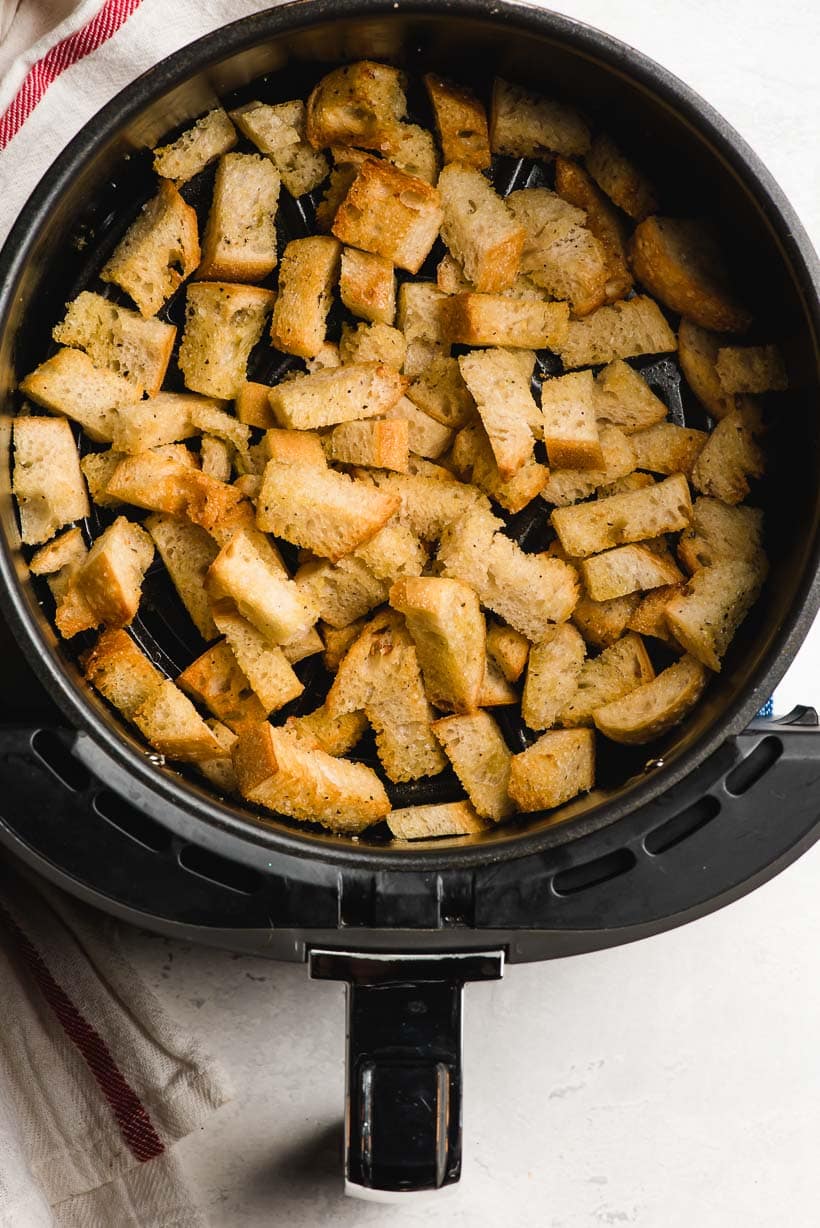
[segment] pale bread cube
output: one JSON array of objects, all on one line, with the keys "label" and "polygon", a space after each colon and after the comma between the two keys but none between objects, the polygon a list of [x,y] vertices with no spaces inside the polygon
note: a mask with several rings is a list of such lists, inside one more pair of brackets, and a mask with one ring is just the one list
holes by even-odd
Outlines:
[{"label": "pale bread cube", "polygon": [[320,235],[290,241],[284,250],[279,274],[278,289],[271,322],[271,340],[277,349],[307,358],[315,356],[323,346],[326,336],[326,321],[332,298],[332,289],[338,278],[341,248],[336,239]]},{"label": "pale bread cube", "polygon": [[342,328],[339,350],[341,363],[345,365],[373,361],[390,365],[400,371],[403,367],[406,355],[406,341],[404,335],[397,329],[382,323],[364,323],[352,327],[345,323]]},{"label": "pale bread cube", "polygon": [[462,373],[459,360],[446,355],[434,355],[425,366],[424,370],[413,379],[407,389],[407,397],[416,407],[448,428],[454,429],[469,421],[475,414],[475,402]]},{"label": "pale bread cube", "polygon": [[555,162],[555,179],[556,191],[566,202],[586,212],[586,227],[598,242],[603,250],[606,273],[605,301],[609,303],[626,298],[633,287],[633,279],[628,263],[626,245],[626,228],[616,211],[595,184],[589,174],[577,163],[559,156]]},{"label": "pale bread cube", "polygon": [[583,560],[580,565],[581,574],[587,593],[594,601],[605,601],[637,591],[642,591],[678,583],[684,576],[670,559],[661,557],[646,545],[630,544],[612,549]]},{"label": "pale bread cube", "polygon": [[123,627],[132,621],[139,607],[144,576],[153,558],[154,546],[150,537],[141,526],[119,516],[93,544],[86,559],[74,575],[70,587],[76,589],[91,616],[91,621],[80,620],[82,625],[72,622],[70,609],[58,609],[56,620],[58,628],[66,639],[80,631],[104,624],[111,627]]},{"label": "pale bread cube", "polygon": [[389,596],[390,604],[405,616],[407,628],[414,642],[428,698],[436,707],[455,712],[470,712],[476,708],[485,668],[485,624],[476,593],[467,585],[452,579],[419,576],[403,578],[392,585]]},{"label": "pale bread cube", "polygon": [[273,644],[285,644],[306,633],[316,622],[318,611],[314,603],[297,584],[277,571],[256,547],[253,538],[241,530],[220,551],[208,572],[208,586],[213,598],[232,597],[239,612]]},{"label": "pale bread cube", "polygon": [[93,647],[80,658],[84,677],[99,693],[129,721],[133,720],[134,713],[165,680],[164,676],[139,648],[127,632],[121,629],[109,629],[101,632]]},{"label": "pale bread cube", "polygon": [[571,557],[580,557],[597,553],[615,546],[643,540],[669,532],[676,532],[687,527],[691,520],[692,508],[688,484],[684,475],[676,474],[650,487],[569,507],[556,508],[551,515],[551,522],[566,553]]},{"label": "pale bread cube", "polygon": [[224,636],[238,666],[256,697],[261,710],[260,718],[278,710],[300,695],[304,688],[285,655],[284,646],[273,645],[249,622],[238,613],[229,602],[215,602],[212,609],[213,617],[219,632]]},{"label": "pale bread cube", "polygon": [[240,668],[230,646],[223,639],[210,647],[177,676],[176,683],[188,696],[209,710],[212,714],[237,734],[244,725],[256,723],[264,719],[267,714],[251,687],[247,678]]},{"label": "pale bread cube", "polygon": [[401,841],[423,840],[439,837],[454,837],[481,833],[489,829],[492,825],[479,817],[470,803],[465,801],[413,806],[392,810],[387,817],[388,825],[395,839]]},{"label": "pale bread cube", "polygon": [[733,411],[720,420],[707,439],[692,469],[692,484],[699,493],[719,499],[728,505],[742,502],[750,492],[749,478],[761,478],[765,470],[765,456],[756,439],[761,427],[759,413],[754,409]]},{"label": "pale bread cube", "polygon": [[607,301],[609,266],[605,249],[591,231],[585,227],[586,214],[547,188],[529,188],[513,192],[507,199],[510,211],[525,233],[520,270],[555,298],[569,302],[576,317],[587,315]]},{"label": "pale bread cube", "polygon": [[224,282],[200,282],[188,285],[185,328],[177,359],[187,387],[192,391],[223,399],[232,399],[247,381],[247,364],[251,351],[260,339],[276,297],[275,293],[258,287]]},{"label": "pale bread cube", "polygon": [[404,393],[405,380],[394,368],[380,363],[360,363],[321,371],[284,382],[271,389],[268,402],[279,425],[292,429],[303,430],[331,426],[343,422],[379,417],[388,412]]},{"label": "pale bread cube", "polygon": [[546,636],[530,649],[526,679],[521,702],[521,714],[526,724],[533,730],[546,730],[555,724],[559,714],[575,695],[579,675],[586,657],[586,645],[579,631],[572,624],[564,623],[550,628]]},{"label": "pale bread cube", "polygon": [[210,209],[202,246],[202,258],[197,274],[198,280],[237,282],[253,282],[262,280],[272,272],[277,262],[277,238],[275,221],[280,189],[280,177],[269,160],[254,154],[230,153],[222,158],[217,169]]},{"label": "pale bread cube", "polygon": [[511,755],[497,724],[491,715],[483,710],[470,714],[449,716],[433,722],[433,731],[446,753],[477,814],[481,817],[498,822],[513,813],[515,806],[508,792]]},{"label": "pale bread cube", "polygon": [[406,422],[408,430],[408,446],[411,452],[419,456],[435,460],[447,451],[453,440],[453,431],[430,415],[417,407],[407,396],[402,396],[388,412],[385,418]]},{"label": "pale bread cube", "polygon": [[210,534],[200,527],[184,519],[161,514],[155,514],[148,517],[145,523],[164,565],[185,608],[203,639],[209,641],[218,634],[210,610],[210,603],[206,588],[207,574],[219,551]]},{"label": "pale bread cube", "polygon": [[572,107],[525,90],[500,78],[496,78],[493,87],[490,124],[490,145],[493,152],[518,157],[544,158],[554,153],[572,156],[586,153],[590,145],[589,129],[577,111]]},{"label": "pale bread cube", "polygon": [[654,394],[646,382],[637,371],[621,359],[615,359],[604,367],[596,376],[596,386],[599,391],[597,414],[598,420],[616,426],[627,435],[642,431],[665,421],[668,411],[664,402]]},{"label": "pale bread cube", "polygon": [[342,249],[339,282],[340,296],[344,305],[355,315],[369,321],[392,325],[396,310],[396,283],[394,265],[385,257],[369,252],[360,251],[352,247],[346,247]]},{"label": "pale bread cube", "polygon": [[705,688],[709,675],[707,669],[693,657],[688,655],[666,669],[653,680],[637,688],[622,698],[608,703],[594,711],[595,726],[611,740],[626,744],[641,744],[652,740],[667,732],[681,721],[695,705]]},{"label": "pale bread cube", "polygon": [[111,371],[129,381],[142,394],[155,395],[162,385],[170,359],[176,335],[176,327],[153,318],[145,319],[139,314],[117,305],[93,292],[83,291],[67,306],[66,317],[53,329],[52,336],[58,343],[86,351],[94,366]]},{"label": "pale bread cube", "polygon": [[324,622],[336,629],[345,629],[358,622],[371,611],[386,601],[390,583],[374,576],[364,561],[351,554],[335,564],[325,561],[316,561],[303,564],[295,574],[294,580],[298,588],[311,602]]},{"label": "pale bread cube", "polygon": [[293,729],[315,739],[323,750],[334,757],[348,754],[360,740],[368,726],[367,718],[363,712],[352,712],[337,716],[331,715],[327,710],[326,705],[322,705],[311,713],[296,717],[289,717],[286,723],[286,728]]},{"label": "pale bread cube", "polygon": [[595,382],[591,371],[582,371],[544,380],[542,384],[541,403],[544,424],[543,431],[550,467],[558,469],[602,470],[606,466],[596,419],[597,401]]},{"label": "pale bread cube", "polygon": [[512,757],[509,778],[510,795],[519,810],[528,812],[552,809],[593,788],[595,779],[595,741],[593,732],[587,728],[547,732],[525,751]]},{"label": "pale bread cube", "polygon": [[270,105],[255,101],[230,112],[230,117],[239,129],[273,164],[288,192],[297,198],[315,189],[327,177],[329,169],[326,158],[312,148],[305,136],[306,106],[301,99]]},{"label": "pale bread cube", "polygon": [[711,497],[701,496],[694,500],[691,526],[681,534],[677,547],[678,558],[689,573],[721,561],[740,560],[753,563],[763,555],[763,513],[761,509],[745,506],[731,506]]},{"label": "pale bread cube", "polygon": [[739,407],[740,398],[725,391],[721,382],[717,368],[718,353],[725,338],[716,333],[703,328],[688,319],[682,319],[678,330],[678,351],[681,370],[692,391],[711,416],[719,420]]},{"label": "pale bread cube", "polygon": [[135,454],[187,439],[196,434],[198,429],[192,420],[192,412],[195,408],[206,407],[218,409],[221,402],[194,394],[161,392],[155,396],[127,406],[121,406],[116,417],[112,434],[112,449],[124,453]]},{"label": "pale bread cube", "polygon": [[[635,454],[628,437],[619,428],[612,426],[601,426],[598,435],[603,461],[602,469],[551,469],[541,493],[546,502],[557,507],[566,507],[586,498],[590,495],[623,479],[632,473],[636,463]],[[653,484],[650,477],[648,484]]]},{"label": "pale bread cube", "polygon": [[112,371],[96,367],[89,356],[82,349],[61,348],[20,382],[20,391],[38,405],[55,413],[63,414],[80,425],[89,438],[97,442],[110,442],[116,430],[119,410],[138,400],[142,392],[133,383]]},{"label": "pale bread cube", "polygon": [[565,347],[570,326],[568,305],[562,302],[545,302],[529,299],[516,299],[504,296],[467,292],[445,297],[444,308],[446,335],[450,342],[464,345],[508,347],[527,350],[548,349],[561,353]]},{"label": "pale bread cube", "polygon": [[778,348],[773,345],[759,346],[731,346],[718,348],[716,364],[717,373],[723,392],[729,395],[763,393],[770,391],[785,391],[788,387],[788,379],[782,356]]},{"label": "pale bread cube", "polygon": [[651,472],[669,475],[680,472],[690,476],[694,465],[708,439],[708,432],[679,426],[671,422],[663,422],[630,435],[630,442],[634,450],[637,468]]},{"label": "pale bread cube", "polygon": [[90,506],[74,437],[67,419],[32,417],[17,417],[13,425],[14,459],[12,490],[16,498],[23,543],[38,544],[46,541],[65,525],[89,515]]},{"label": "pale bread cube", "polygon": [[402,472],[407,472],[409,467],[409,427],[406,421],[369,420],[357,422],[342,423],[332,429],[326,444],[328,458],[335,463],[358,465]]},{"label": "pale bread cube", "polygon": [[619,699],[654,679],[655,673],[642,639],[632,632],[628,632],[613,644],[603,650],[598,657],[586,659],[577,675],[575,692],[557,714],[557,724],[571,728],[592,725],[594,713],[603,706]]},{"label": "pale bread cube", "polygon": [[226,112],[218,106],[199,119],[192,127],[184,131],[174,142],[154,149],[153,167],[159,176],[181,183],[185,182],[236,145],[237,134]]},{"label": "pale bread cube", "polygon": [[614,359],[674,351],[677,347],[676,337],[656,303],[645,295],[637,295],[631,299],[600,307],[582,319],[570,319],[564,340],[556,346],[565,368],[569,369],[612,362]]},{"label": "pale bread cube", "polygon": [[153,317],[200,264],[200,248],[196,213],[169,181],[160,183],[159,192],[144,207],[100,272],[101,280],[117,285],[129,295],[144,317]]},{"label": "pale bread cube", "polygon": [[719,673],[722,659],[735,633],[759,595],[767,570],[765,562],[761,559],[751,562],[745,560],[725,559],[695,571],[679,595],[674,596],[666,608],[667,623],[672,633],[684,649],[711,670]]},{"label": "pale bread cube", "polygon": [[487,654],[498,666],[508,682],[515,683],[520,679],[526,667],[530,650],[530,642],[523,636],[512,628],[491,620],[487,627]]},{"label": "pale bread cube", "polygon": [[614,203],[635,221],[641,221],[657,210],[657,200],[653,186],[642,173],[627,157],[611,138],[602,133],[594,138],[585,156],[587,170],[598,185]]},{"label": "pale bread cube", "polygon": [[276,460],[294,464],[314,465],[326,469],[327,463],[321,438],[318,432],[307,430],[290,430],[279,428],[270,428],[265,434],[260,447],[266,463],[270,460]]},{"label": "pale bread cube", "polygon": [[580,631],[587,643],[600,648],[608,647],[617,641],[628,627],[631,619],[640,604],[641,596],[637,593],[601,602],[595,601],[586,595],[581,597],[572,614],[572,622]]},{"label": "pale bread cube", "polygon": [[441,234],[443,241],[462,267],[467,278],[479,292],[499,293],[512,285],[519,271],[526,231],[480,171],[462,163],[450,163],[442,170],[438,183],[443,215]]},{"label": "pale bread cube", "polygon": [[529,381],[522,373],[514,357],[502,350],[488,349],[469,352],[458,360],[463,378],[475,402],[492,449],[501,478],[506,481],[513,477],[526,464],[533,461],[534,436],[530,424],[538,415],[538,408],[532,396]]}]

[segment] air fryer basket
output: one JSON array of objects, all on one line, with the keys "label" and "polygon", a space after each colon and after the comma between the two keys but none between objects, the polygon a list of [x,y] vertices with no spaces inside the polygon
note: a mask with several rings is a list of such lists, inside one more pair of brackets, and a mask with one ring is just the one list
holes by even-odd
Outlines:
[{"label": "air fryer basket", "polygon": [[[356,1184],[402,1188],[442,1184],[458,1175],[460,984],[501,974],[501,948],[528,959],[622,941],[705,910],[707,900],[730,899],[805,847],[816,824],[807,793],[817,741],[800,732],[782,740],[747,726],[787,667],[817,611],[820,510],[816,259],[789,205],[749,149],[704,102],[654,64],[598,32],[541,9],[479,0],[421,0],[395,7],[389,0],[302,0],[233,24],[172,56],[123,91],[68,146],[29,201],[0,257],[0,388],[5,410],[0,429],[0,596],[10,626],[33,668],[79,734],[57,736],[132,817],[144,815],[143,845],[170,851],[175,866],[191,848],[226,865],[259,879],[279,867],[278,893],[246,888],[258,904],[254,923],[280,958],[310,947],[313,973],[351,981],[350,1175]],[[555,812],[525,816],[484,835],[396,850],[378,830],[355,841],[250,813],[157,761],[83,683],[75,661],[83,644],[59,642],[50,625],[47,596],[32,584],[21,552],[9,479],[10,424],[16,380],[44,357],[66,301],[92,282],[105,257],[153,188],[148,147],[215,103],[302,96],[334,64],[365,56],[397,63],[417,78],[430,69],[471,84],[485,99],[494,74],[578,104],[642,162],[659,186],[665,213],[713,217],[724,233],[739,286],[756,312],[755,338],[779,341],[787,356],[793,389],[776,409],[767,441],[769,472],[754,499],[764,507],[772,576],[698,708],[680,729],[648,748],[601,747],[599,788]],[[154,565],[135,635],[153,658],[174,674],[202,651],[159,564]],[[99,786],[86,779],[60,798],[74,825],[69,835],[52,818],[50,869],[76,863],[75,890],[84,854],[82,836],[103,812]],[[21,770],[11,792],[32,823],[43,822],[54,787],[30,767],[30,732],[8,738],[5,761]],[[407,1137],[390,1104],[435,1103],[440,1117],[419,1126],[420,1154],[366,1151],[374,1120]],[[705,424],[672,355],[635,362],[681,423]],[[316,949],[336,945],[342,927],[356,933],[356,949],[472,952],[469,961],[435,969]],[[777,848],[766,843],[767,812],[785,783],[796,794],[794,828]],[[693,843],[688,859],[680,831],[697,832],[722,811],[727,848],[714,866]],[[550,181],[549,170],[531,162],[497,159],[492,172],[499,190]],[[151,895],[133,875],[157,872],[145,858],[119,877],[132,914],[151,923]],[[449,775],[393,792],[398,803],[459,797],[457,782]],[[531,550],[545,542],[546,507],[510,518],[509,532]],[[281,241],[309,232],[313,203],[286,201],[281,206]],[[230,925],[214,918],[215,896],[192,896],[180,908],[189,925]],[[770,774],[765,792],[746,794],[759,777],[733,792],[732,773],[756,756]],[[563,942],[549,950],[512,933],[551,928],[560,912]],[[417,1010],[431,1025],[406,1032],[398,1066],[391,1025]],[[322,679],[315,660],[300,664],[306,686],[303,710],[321,698]],[[269,379],[273,352],[263,342],[254,356],[253,375]],[[676,874],[651,864],[655,854],[680,845]],[[192,204],[206,208],[211,184],[207,174],[189,188]],[[429,123],[422,90],[409,95],[414,117]],[[514,750],[526,745],[521,727],[508,721],[504,730]],[[180,324],[182,301],[178,295],[166,315]],[[543,354],[541,371],[561,371],[554,357]],[[611,883],[615,890],[581,895],[581,888]]]}]

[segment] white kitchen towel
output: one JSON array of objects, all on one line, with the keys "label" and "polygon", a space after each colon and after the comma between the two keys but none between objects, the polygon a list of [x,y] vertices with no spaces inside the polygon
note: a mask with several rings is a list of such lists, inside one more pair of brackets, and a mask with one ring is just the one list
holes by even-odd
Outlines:
[{"label": "white kitchen towel", "polygon": [[204,1223],[171,1149],[175,1142],[201,1126],[230,1095],[225,1075],[196,1042],[177,1027],[119,950],[114,923],[47,885],[0,862],[0,1000],[5,1008],[0,1031],[0,1226],[10,1228],[200,1228]]}]

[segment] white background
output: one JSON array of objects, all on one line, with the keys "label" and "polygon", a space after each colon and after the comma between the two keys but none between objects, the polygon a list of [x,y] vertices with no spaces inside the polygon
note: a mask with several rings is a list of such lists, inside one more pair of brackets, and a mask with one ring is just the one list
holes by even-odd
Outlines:
[{"label": "white background", "polygon": [[[422,1209],[368,1206],[341,1198],[338,1142],[343,1090],[343,994],[338,986],[307,983],[305,969],[186,946],[132,931],[125,935],[127,951],[164,1002],[220,1055],[236,1084],[236,1099],[178,1149],[216,1227],[446,1224],[452,1228],[590,1228],[634,1225],[643,1228],[808,1228],[820,1222],[818,1143],[820,1136],[819,849],[747,899],[695,924],[640,944],[584,957],[510,969],[500,984],[467,988],[466,1001],[465,1171],[461,1187]],[[629,42],[685,79],[732,122],[778,178],[816,242],[820,234],[818,28],[815,3],[725,0],[583,0],[558,7]],[[800,700],[820,699],[820,653],[817,634],[779,694],[780,712]]]}]

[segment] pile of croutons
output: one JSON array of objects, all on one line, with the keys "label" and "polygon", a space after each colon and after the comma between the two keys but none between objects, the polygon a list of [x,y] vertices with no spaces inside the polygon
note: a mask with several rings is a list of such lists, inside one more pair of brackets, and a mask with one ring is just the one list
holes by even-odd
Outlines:
[{"label": "pile of croutons", "polygon": [[[213,110],[153,155],[159,186],[100,271],[100,287],[79,293],[52,334],[59,348],[20,383],[26,399],[14,424],[14,489],[32,574],[47,577],[61,636],[100,631],[81,659],[86,679],[168,760],[195,764],[219,792],[285,816],[353,835],[384,819],[398,840],[477,833],[514,814],[556,808],[595,784],[595,731],[619,743],[645,743],[667,732],[692,709],[765,581],[761,511],[742,503],[763,471],[761,394],[786,388],[784,365],[775,346],[738,343],[753,321],[730,288],[715,238],[701,222],[659,216],[654,187],[618,147],[572,108],[496,80],[489,113],[470,91],[429,74],[424,79],[436,133],[408,120],[404,76],[393,66],[363,61],[331,72],[302,100]],[[206,648],[177,678],[168,678],[128,634],[156,551]],[[628,359],[672,352],[715,429],[682,428]],[[392,810],[384,784],[435,777],[450,765],[464,788],[463,801]],[[320,653],[333,681],[319,709],[283,720],[281,712],[304,691],[295,664]],[[276,247],[280,193],[313,197],[317,232]],[[505,515],[541,508],[555,535],[543,553],[526,552],[506,531]],[[543,182],[499,196],[487,174],[496,155],[532,161]],[[248,362],[264,345],[303,361],[272,386],[248,380]],[[512,754],[491,710],[514,704],[530,733],[527,750]],[[218,162],[203,236],[185,184]],[[374,732],[382,774],[354,757],[366,729]],[[184,334],[158,316],[177,293],[186,297]],[[85,537],[90,495],[110,521],[92,543]],[[337,296],[344,308],[340,335],[328,338],[328,314]],[[162,390],[172,356],[188,392]],[[668,664],[656,674],[645,640],[666,646]],[[281,543],[298,549],[298,566],[284,565]]]}]

